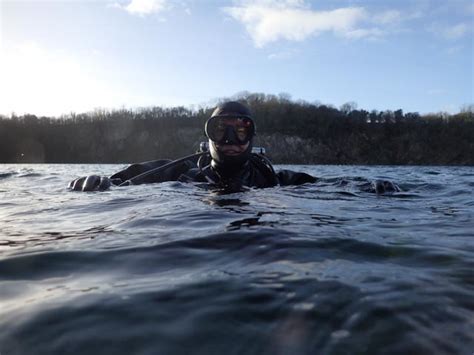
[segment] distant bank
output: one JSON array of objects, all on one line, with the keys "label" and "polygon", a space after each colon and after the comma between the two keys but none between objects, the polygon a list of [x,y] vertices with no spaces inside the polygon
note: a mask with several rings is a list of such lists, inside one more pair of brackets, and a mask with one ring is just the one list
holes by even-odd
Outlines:
[{"label": "distant bank", "polygon": [[[257,134],[255,145],[264,146],[270,158],[277,164],[337,164],[454,165],[474,165],[474,114],[472,106],[452,116],[444,113],[424,115],[394,111],[368,111],[355,108],[355,104],[347,104],[338,109],[331,106],[297,102],[271,95],[252,94],[239,98],[248,104],[254,113],[257,125]],[[210,116],[211,108],[192,110],[182,107],[168,108],[153,107],[137,110],[124,109],[111,111],[99,110],[88,113],[65,115],[59,118],[41,117],[31,115],[0,117],[0,163],[123,163],[166,158],[175,158],[192,153],[205,138],[203,128],[206,119]]]}]

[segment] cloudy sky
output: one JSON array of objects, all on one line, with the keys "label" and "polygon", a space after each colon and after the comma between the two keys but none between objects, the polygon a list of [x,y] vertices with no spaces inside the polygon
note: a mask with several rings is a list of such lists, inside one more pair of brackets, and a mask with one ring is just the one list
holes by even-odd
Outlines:
[{"label": "cloudy sky", "polygon": [[474,19],[474,4],[469,0],[228,0],[102,0],[98,1],[56,0],[47,1],[0,0],[0,114],[29,113],[40,115],[59,115],[63,113],[88,111],[97,108],[191,105],[205,105],[220,97],[228,97],[243,91],[271,94],[288,93],[293,98],[339,106],[347,102],[355,102],[364,109],[417,111],[421,113],[444,111],[455,113],[464,105],[473,103]]}]

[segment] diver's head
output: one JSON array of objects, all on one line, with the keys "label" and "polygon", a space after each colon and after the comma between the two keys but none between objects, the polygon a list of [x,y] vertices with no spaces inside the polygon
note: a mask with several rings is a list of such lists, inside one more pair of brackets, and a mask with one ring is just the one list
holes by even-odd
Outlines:
[{"label": "diver's head", "polygon": [[252,140],[255,133],[255,125],[251,116],[250,110],[244,105],[238,102],[229,101],[219,105],[213,112],[205,126],[205,130],[206,134],[209,139],[209,147],[212,160],[211,164],[221,175],[232,175],[242,169],[248,161],[250,157],[252,149]]}]

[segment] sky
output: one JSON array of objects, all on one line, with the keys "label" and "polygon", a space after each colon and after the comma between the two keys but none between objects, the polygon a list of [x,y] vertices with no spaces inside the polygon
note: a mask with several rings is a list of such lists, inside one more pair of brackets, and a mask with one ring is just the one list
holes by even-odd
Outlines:
[{"label": "sky", "polygon": [[467,0],[223,0],[104,0],[97,1],[59,0],[48,1],[0,0],[0,114],[25,113],[54,116],[91,111],[100,108],[111,109],[157,106],[171,107],[180,105],[191,108],[210,106],[219,99],[245,92],[271,94],[288,93],[292,99],[341,107],[346,102],[355,102],[358,108],[369,110],[398,110],[423,113],[436,112],[456,113],[474,101],[474,2]]}]

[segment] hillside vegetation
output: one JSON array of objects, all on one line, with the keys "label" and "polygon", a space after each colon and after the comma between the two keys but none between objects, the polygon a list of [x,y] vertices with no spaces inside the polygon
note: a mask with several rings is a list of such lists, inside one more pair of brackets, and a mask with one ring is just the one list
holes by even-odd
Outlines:
[{"label": "hillside vegetation", "polygon": [[[257,126],[257,135],[254,145],[265,147],[270,158],[276,163],[313,164],[402,164],[439,165],[474,165],[474,116],[472,106],[455,115],[406,113],[401,110],[393,111],[368,111],[356,108],[355,104],[345,104],[338,109],[327,105],[293,101],[284,95],[245,94],[237,98],[251,107]],[[109,111],[103,110],[78,114],[73,113],[56,118],[31,115],[0,117],[0,163],[119,163],[134,162],[165,158],[177,158],[194,152],[205,138],[203,130],[204,125],[213,108],[202,108],[195,110],[179,107],[171,108],[151,107],[137,110],[122,109]]]}]

